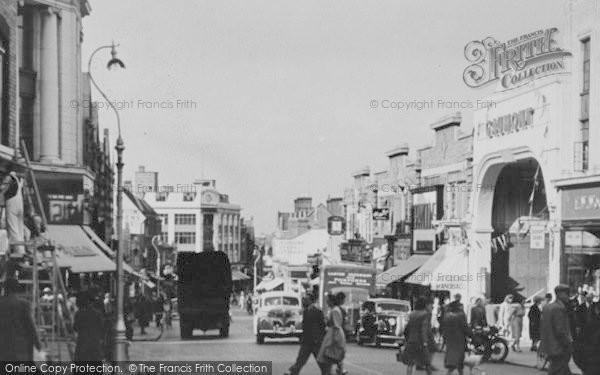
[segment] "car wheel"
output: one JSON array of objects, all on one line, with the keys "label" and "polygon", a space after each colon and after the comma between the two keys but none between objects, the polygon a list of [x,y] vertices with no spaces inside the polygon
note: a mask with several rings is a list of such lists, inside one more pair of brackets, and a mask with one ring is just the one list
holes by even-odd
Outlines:
[{"label": "car wheel", "polygon": [[186,319],[182,318],[179,323],[180,325],[180,335],[181,339],[188,339],[192,338],[193,334],[193,327],[191,323]]},{"label": "car wheel", "polygon": [[220,329],[220,337],[225,338],[229,336],[229,325],[227,325],[221,328]]},{"label": "car wheel", "polygon": [[264,344],[265,340],[264,336],[260,334],[257,334],[256,337],[256,343],[260,345]]}]

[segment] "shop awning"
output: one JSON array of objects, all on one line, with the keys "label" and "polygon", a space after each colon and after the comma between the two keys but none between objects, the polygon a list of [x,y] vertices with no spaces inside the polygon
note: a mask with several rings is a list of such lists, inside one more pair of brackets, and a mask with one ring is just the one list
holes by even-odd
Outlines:
[{"label": "shop awning", "polygon": [[71,272],[76,273],[113,272],[117,269],[115,263],[96,245],[79,225],[47,225],[47,235],[56,247],[57,264],[61,267],[69,268]]},{"label": "shop awning", "polygon": [[235,281],[246,280],[250,279],[250,277],[242,272],[237,270],[233,270],[232,273],[232,280]]},{"label": "shop awning", "polygon": [[405,282],[418,285],[428,286],[433,290],[458,291],[467,289],[467,284],[471,275],[469,275],[468,249],[465,245],[455,246],[443,245],[424,263],[422,267],[409,277]]},{"label": "shop awning", "polygon": [[89,226],[82,226],[81,227],[91,240],[107,255],[111,258],[117,257],[116,256],[116,252],[107,245]]},{"label": "shop awning", "polygon": [[413,272],[423,265],[430,259],[431,255],[413,255],[405,260],[400,261],[398,265],[391,268],[377,275],[376,281],[378,285],[387,285],[393,282],[402,280],[408,276]]},{"label": "shop awning", "polygon": [[[115,251],[109,247],[110,246],[100,239],[100,238],[90,227],[86,226],[81,226],[84,231],[90,238],[108,257],[114,261],[116,261],[116,257],[117,255]],[[143,277],[139,273],[134,270],[128,263],[124,262],[123,265],[123,270],[128,273],[137,277]]]},{"label": "shop awning", "polygon": [[256,287],[257,292],[259,290],[271,291],[284,284],[284,280],[280,278],[273,278],[275,279],[265,280],[261,281]]}]

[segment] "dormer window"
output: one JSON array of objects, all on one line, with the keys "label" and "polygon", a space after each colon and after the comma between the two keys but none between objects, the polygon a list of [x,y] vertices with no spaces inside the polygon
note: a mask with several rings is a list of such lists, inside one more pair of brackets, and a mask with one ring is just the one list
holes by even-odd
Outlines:
[{"label": "dormer window", "polygon": [[168,192],[158,192],[156,196],[156,201],[161,202],[162,202],[166,201],[168,194]]},{"label": "dormer window", "polygon": [[194,200],[196,197],[196,192],[185,192],[183,195],[183,201],[185,202],[189,202],[194,201]]}]

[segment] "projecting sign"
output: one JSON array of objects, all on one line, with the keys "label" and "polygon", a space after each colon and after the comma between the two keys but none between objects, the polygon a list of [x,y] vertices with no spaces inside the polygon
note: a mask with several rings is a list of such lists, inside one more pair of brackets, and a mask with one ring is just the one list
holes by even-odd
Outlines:
[{"label": "projecting sign", "polygon": [[543,226],[532,226],[530,229],[530,248],[533,249],[544,249],[545,247],[545,227]]},{"label": "projecting sign", "polygon": [[389,209],[387,208],[374,208],[372,214],[373,220],[389,220],[390,216]]},{"label": "projecting sign", "polygon": [[328,234],[331,235],[341,235],[345,233],[345,220],[343,217],[337,216],[332,216],[328,218]]}]

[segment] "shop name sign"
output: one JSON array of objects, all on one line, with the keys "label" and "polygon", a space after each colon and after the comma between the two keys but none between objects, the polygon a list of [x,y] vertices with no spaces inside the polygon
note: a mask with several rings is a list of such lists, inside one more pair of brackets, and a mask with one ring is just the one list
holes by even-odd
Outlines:
[{"label": "shop name sign", "polygon": [[596,220],[600,219],[600,187],[591,187],[589,188],[573,189],[563,190],[562,195],[562,212],[563,220]]},{"label": "shop name sign", "polygon": [[480,41],[472,41],[465,46],[464,54],[466,59],[471,63],[463,72],[463,79],[467,86],[477,88],[498,81],[504,89],[510,89],[526,84],[532,80],[564,71],[564,58],[572,54],[559,47],[555,39],[558,29],[554,27],[544,30],[538,30],[512,39],[502,43],[490,36]]},{"label": "shop name sign", "polygon": [[484,135],[490,138],[498,137],[524,130],[534,125],[533,124],[534,109],[530,107],[529,108],[495,118],[487,121],[478,125],[478,135]]}]

